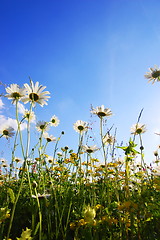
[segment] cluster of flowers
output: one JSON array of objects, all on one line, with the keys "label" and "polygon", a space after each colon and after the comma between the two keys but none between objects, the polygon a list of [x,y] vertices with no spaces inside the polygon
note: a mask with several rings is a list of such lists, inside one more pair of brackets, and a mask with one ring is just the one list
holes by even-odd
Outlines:
[{"label": "cluster of flowers", "polygon": [[[24,104],[30,102],[31,106],[30,110],[24,109],[23,119],[25,119],[29,122],[35,121],[35,115],[32,109],[37,103],[42,106],[47,105],[47,102],[50,97],[49,95],[49,91],[44,91],[46,87],[41,85],[37,82],[34,84],[32,80],[30,80],[30,85],[26,83],[24,85],[22,88],[16,84],[12,84],[6,88],[6,93],[7,91],[6,97],[11,100],[13,104],[19,104],[19,101],[22,101]],[[37,121],[36,128],[38,131],[43,133],[43,137],[45,138],[47,142],[56,141],[56,138],[48,133],[49,126],[53,126],[55,127],[59,125],[60,121],[57,116],[53,115],[49,122],[41,121]],[[111,116],[113,112],[108,108],[106,108],[102,105],[91,109],[91,113],[98,116],[102,120],[107,117],[107,118]],[[77,120],[73,125],[74,130],[81,135],[88,131],[90,125],[86,122],[81,120]],[[149,72],[144,76],[155,84],[156,81],[160,81],[160,70],[156,65],[154,68],[150,68],[150,72]],[[14,136],[14,128],[11,126],[3,125],[0,129],[0,137],[4,137],[7,139]],[[146,126],[138,122],[131,127],[131,134],[137,135],[141,135],[141,134],[146,132]],[[102,141],[104,145],[113,145],[115,142],[115,137],[110,135],[110,132],[108,132],[102,137]],[[91,146],[83,145],[82,148],[84,152],[88,153],[92,153],[100,149],[95,145]],[[2,165],[5,165],[4,161]]]},{"label": "cluster of flowers", "polygon": [[[23,88],[20,88],[20,86],[16,84],[11,84],[10,87],[5,88],[7,93],[6,96],[9,99],[11,99],[13,104],[17,103],[21,100],[24,104],[30,102],[33,107],[36,103],[40,104],[42,107],[47,104],[48,98],[50,98],[49,93],[50,95],[49,91],[43,91],[46,87],[41,85],[40,86],[38,81],[37,83],[36,81],[35,86],[32,80],[30,80],[30,85],[26,84],[25,83]],[[49,125],[55,126],[55,127],[59,125],[60,120],[54,115],[51,118],[49,123],[44,121],[39,121],[36,125],[37,130],[39,131],[43,131],[44,133],[44,137],[48,140],[46,141],[51,141],[56,140],[52,137],[54,136],[49,136],[47,132]],[[112,115],[111,109],[107,108],[105,108],[103,104],[102,106],[97,107],[92,109],[91,113],[95,114],[100,118],[108,117]],[[73,126],[74,130],[79,133],[82,134],[88,130],[88,123],[81,120],[78,120]],[[5,126],[5,125],[1,127],[0,131],[1,137],[9,138],[13,136],[14,136],[14,128],[10,126]],[[133,134],[139,134],[145,132],[145,125],[139,124],[134,125],[131,130]],[[35,120],[35,115],[33,111],[25,109],[24,112],[23,119],[25,119],[31,122]],[[114,138],[108,133],[103,137],[104,144],[111,144],[114,142]],[[93,148],[89,149],[88,152],[90,152],[90,150],[99,150],[93,146]]]},{"label": "cluster of flowers", "polygon": [[[15,135],[14,147],[12,153],[12,161],[9,174],[7,172],[7,161],[3,158],[0,159],[0,184],[3,190],[2,201],[4,205],[0,210],[0,222],[10,217],[10,222],[6,239],[9,239],[12,225],[16,207],[21,193],[26,204],[26,193],[30,196],[32,200],[37,202],[37,212],[34,213],[33,223],[37,218],[37,213],[39,213],[39,222],[35,226],[39,226],[39,239],[42,239],[42,229],[47,229],[48,233],[52,233],[52,229],[43,226],[47,221],[49,226],[56,226],[55,230],[57,235],[60,234],[60,229],[66,231],[66,227],[70,220],[70,229],[74,231],[75,239],[79,239],[78,234],[81,236],[81,232],[93,229],[93,234],[100,230],[108,232],[113,231],[115,236],[116,231],[121,231],[119,236],[121,236],[125,227],[127,240],[129,231],[139,236],[140,225],[154,220],[158,196],[159,186],[160,166],[159,147],[154,153],[155,157],[154,166],[147,166],[144,162],[143,146],[141,140],[140,153],[135,149],[137,146],[134,141],[136,134],[141,139],[141,134],[146,133],[146,125],[138,122],[131,127],[131,133],[133,137],[127,146],[119,146],[125,153],[125,157],[121,159],[114,155],[111,162],[108,162],[108,149],[114,149],[116,140],[109,130],[103,134],[103,128],[106,118],[112,117],[112,111],[102,105],[91,109],[91,113],[99,118],[100,122],[100,128],[101,146],[97,148],[97,145],[90,146],[83,144],[84,140],[83,138],[90,128],[89,123],[81,120],[76,121],[73,125],[74,130],[79,134],[79,146],[76,154],[66,146],[61,148],[62,152],[57,152],[57,144],[61,137],[57,139],[48,133],[50,126],[58,127],[60,120],[54,114],[48,122],[42,121],[37,121],[36,128],[40,135],[39,141],[29,154],[30,145],[29,136],[30,132],[28,131],[26,149],[24,147],[20,138],[23,158],[15,157],[18,133],[21,139],[21,130],[20,126],[23,120],[28,120],[28,130],[31,122],[35,120],[35,115],[32,109],[39,103],[42,107],[47,104],[50,93],[38,82],[34,83],[30,79],[30,85],[25,83],[22,89],[16,84],[12,84],[6,88],[6,97],[11,100],[16,106],[17,133],[12,126],[0,126],[0,136],[9,139]],[[160,81],[160,70],[156,65],[155,68],[150,68],[150,72],[144,76],[152,82]],[[24,113],[21,121],[18,120],[18,106],[21,100],[24,103],[30,103],[30,110],[24,109]],[[46,155],[46,147],[49,142],[55,142],[55,152],[58,157]],[[31,234],[31,229],[26,228],[18,239],[32,239]],[[99,159],[93,158],[92,153],[101,149],[104,156],[103,163]],[[63,224],[65,211],[68,210],[67,215],[67,223],[63,229]],[[19,187],[17,195],[14,195],[14,187]],[[10,188],[6,188],[7,176],[9,180]],[[42,144],[42,137],[46,140],[46,145]],[[38,157],[35,157],[35,149],[38,150]],[[12,203],[13,207],[10,215],[10,203]],[[21,169],[17,167],[18,163],[22,163]],[[82,156],[86,156],[86,161],[82,161]],[[136,160],[136,156],[140,156],[140,161]],[[43,199],[45,199],[45,208],[43,208]],[[15,177],[11,178],[14,172]],[[22,194],[25,188],[25,195]],[[35,231],[36,233],[38,228],[36,227]],[[5,198],[7,203],[8,205],[5,204]],[[115,228],[111,228],[113,224]],[[6,171],[3,175],[3,170]]]}]

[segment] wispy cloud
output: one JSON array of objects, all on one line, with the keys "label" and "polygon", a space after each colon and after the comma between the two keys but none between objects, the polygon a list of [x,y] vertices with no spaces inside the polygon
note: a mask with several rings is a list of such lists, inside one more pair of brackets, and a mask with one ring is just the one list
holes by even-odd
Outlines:
[{"label": "wispy cloud", "polygon": [[4,106],[4,104],[1,98],[0,99],[0,108],[1,110]]},{"label": "wispy cloud", "polygon": [[[0,118],[0,125],[2,129],[4,125],[5,126],[9,126],[13,127],[16,132],[17,128],[17,120],[6,116],[2,114],[1,113]],[[24,114],[25,109],[23,105],[24,104],[19,103],[18,106],[19,113]],[[23,130],[27,128],[27,123],[25,122],[20,124],[22,125],[20,126],[21,130]],[[5,108],[3,107],[5,106],[1,98],[0,99],[0,110]],[[2,111],[0,112],[2,113]]]},{"label": "wispy cloud", "polygon": [[[5,115],[0,115],[0,125],[2,129],[4,125],[5,126],[9,126],[13,127],[16,132],[17,129],[17,120],[15,119],[13,119],[9,117],[3,116]],[[27,127],[27,123],[25,122],[23,123],[21,123],[20,128],[22,130],[26,129]]]},{"label": "wispy cloud", "polygon": [[24,114],[26,109],[25,108],[23,104],[22,103],[18,103],[18,110],[20,114]]}]

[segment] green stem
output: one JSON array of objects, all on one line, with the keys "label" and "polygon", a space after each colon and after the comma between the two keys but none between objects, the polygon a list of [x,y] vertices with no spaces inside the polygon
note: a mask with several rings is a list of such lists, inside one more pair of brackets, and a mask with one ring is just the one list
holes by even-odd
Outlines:
[{"label": "green stem", "polygon": [[150,178],[149,177],[148,171],[146,165],[144,161],[143,152],[143,148],[144,150],[143,146],[141,134],[139,134],[140,142],[141,158],[141,168],[144,168],[145,171],[150,182],[151,182]]},{"label": "green stem", "polygon": [[[30,118],[28,118],[27,129],[27,140],[26,153],[26,158],[28,158],[28,155],[30,143]],[[31,114],[32,109],[32,105],[31,103],[30,108],[29,114]]]},{"label": "green stem", "polygon": [[19,198],[23,183],[24,175],[24,170],[22,173],[22,176],[19,189],[17,196],[15,200],[11,214],[10,222],[9,225],[7,235],[6,240],[10,239],[9,238],[10,233],[13,221],[15,211],[17,203]]},{"label": "green stem", "polygon": [[105,165],[106,166],[107,165],[107,161],[106,157],[105,146],[103,142],[103,119],[101,116],[100,121],[100,132],[102,147],[104,157]]},{"label": "green stem", "polygon": [[17,141],[18,133],[19,132],[18,129],[17,129],[14,142],[12,153],[12,160],[10,166],[11,166],[9,176],[9,180],[11,177],[11,176],[13,168],[14,154],[16,149],[17,143],[16,145]]},{"label": "green stem", "polygon": [[[22,175],[20,185],[17,196],[15,200],[11,214],[10,222],[9,225],[7,235],[7,240],[9,237],[12,226],[14,216],[17,203],[19,198],[23,183],[24,176],[24,172],[22,169]],[[17,125],[18,127],[17,132],[19,132],[20,136],[20,141],[22,152],[24,159],[25,160],[26,160],[25,158],[23,144],[22,139],[22,135],[20,129],[20,123],[18,119],[18,101],[16,101],[16,115]]]},{"label": "green stem", "polygon": [[24,160],[25,161],[24,163],[24,167],[25,167],[25,163],[26,161],[25,156],[23,144],[22,133],[21,132],[19,119],[18,114],[18,101],[16,101],[16,117],[18,129],[17,131],[19,132],[20,138],[20,142],[22,153]]},{"label": "green stem", "polygon": [[38,208],[39,214],[39,240],[43,239],[42,238],[42,215],[41,210],[40,203],[37,192],[36,187],[35,189],[35,193],[37,201]]}]

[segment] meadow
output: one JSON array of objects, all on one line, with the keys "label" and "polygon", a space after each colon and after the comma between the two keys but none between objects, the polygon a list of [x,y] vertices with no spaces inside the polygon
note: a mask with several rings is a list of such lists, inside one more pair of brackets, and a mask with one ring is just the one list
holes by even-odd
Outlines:
[{"label": "meadow", "polygon": [[[145,161],[145,155],[143,143],[143,135],[146,130],[146,126],[140,122],[142,113],[141,111],[136,122],[131,128],[131,137],[126,145],[118,144],[116,140],[116,129],[108,128],[108,120],[112,115],[112,111],[104,106],[92,107],[90,111],[99,121],[99,133],[98,137],[101,143],[100,146],[94,145],[89,145],[88,137],[90,130],[94,131],[88,122],[78,120],[73,124],[73,128],[77,133],[79,139],[76,151],[74,151],[67,146],[61,146],[61,138],[65,132],[61,132],[58,139],[49,134],[49,128],[58,126],[60,122],[57,116],[53,115],[49,121],[41,121],[35,122],[36,117],[34,111],[34,107],[39,104],[41,106],[47,105],[50,93],[41,85],[37,81],[35,85],[31,79],[29,84],[25,83],[22,88],[16,84],[12,84],[6,87],[6,93],[4,97],[8,98],[15,109],[15,117],[17,125],[16,131],[12,126],[4,125],[0,127],[0,138],[10,139],[12,145],[11,159],[7,160],[3,158],[0,159],[0,239],[7,240],[95,240],[160,240],[160,170],[159,147],[154,153],[155,162],[148,165]],[[160,69],[156,66],[149,69],[149,71],[145,76],[150,82],[155,83],[160,81]],[[38,133],[34,146],[31,146],[31,125],[33,122]],[[22,117],[19,113],[20,102],[28,105],[28,109],[24,109],[24,113]],[[48,155],[47,151],[51,144],[54,147],[53,156]],[[23,134],[22,127],[23,123],[26,123],[26,134]],[[116,148],[120,151],[123,157],[116,156]],[[94,155],[101,151],[101,157],[97,158]],[[17,158],[17,151],[21,151],[21,156]]]}]

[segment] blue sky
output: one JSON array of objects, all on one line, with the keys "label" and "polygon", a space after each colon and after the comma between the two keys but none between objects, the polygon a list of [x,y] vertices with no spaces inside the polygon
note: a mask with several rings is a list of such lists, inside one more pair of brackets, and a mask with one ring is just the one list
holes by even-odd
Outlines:
[{"label": "blue sky", "polygon": [[[109,127],[113,124],[117,129],[117,138],[119,142],[127,143],[130,136],[130,128],[137,120],[140,110],[144,108],[141,122],[146,124],[148,130],[143,136],[146,155],[146,161],[150,162],[154,159],[153,152],[160,143],[160,138],[154,134],[155,131],[160,132],[160,112],[158,106],[160,98],[158,82],[154,85],[148,83],[144,76],[149,67],[153,67],[155,64],[159,65],[160,39],[160,16],[159,14],[160,4],[159,0],[137,0],[133,1],[127,0],[51,0],[46,1],[38,0],[0,0],[0,81],[6,84],[16,83],[22,85],[29,82],[29,75],[34,82],[38,81],[50,91],[51,95],[48,105],[42,108],[38,105],[36,108],[37,120],[44,120],[48,121],[53,114],[57,115],[61,121],[59,126],[51,131],[53,135],[58,136],[63,129],[66,133],[63,138],[62,144],[74,148],[78,138],[77,134],[73,129],[73,123],[79,120],[90,121],[90,108],[91,104],[95,107],[104,104],[106,108],[111,108],[114,114],[109,120]],[[2,99],[5,108],[1,109],[0,114],[4,116],[14,118],[12,107],[7,99]],[[9,146],[6,139],[1,139],[3,149],[7,149],[11,146],[12,140]],[[5,151],[3,157],[9,158],[8,150]],[[92,121],[97,121],[98,119],[92,117]],[[1,93],[4,89],[1,85]]]}]

